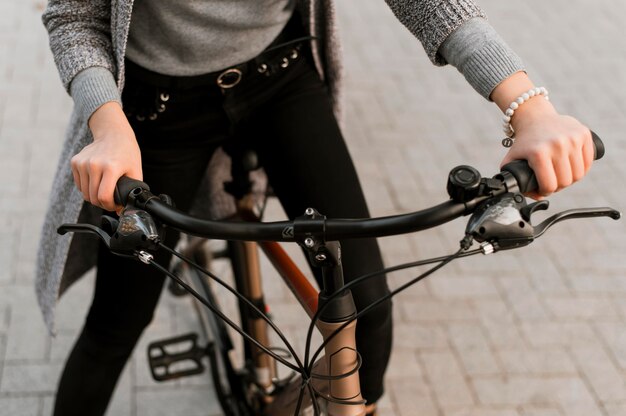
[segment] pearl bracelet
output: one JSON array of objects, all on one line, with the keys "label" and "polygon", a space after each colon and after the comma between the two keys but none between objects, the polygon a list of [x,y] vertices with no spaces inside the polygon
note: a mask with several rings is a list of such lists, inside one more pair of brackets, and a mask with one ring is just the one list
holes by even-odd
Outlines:
[{"label": "pearl bracelet", "polygon": [[515,132],[511,124],[511,120],[516,110],[523,104],[534,96],[543,95],[546,100],[549,100],[549,93],[545,87],[537,87],[529,90],[521,95],[509,105],[504,114],[503,119],[503,131],[506,137],[502,141],[502,145],[505,147],[511,147],[514,142]]}]

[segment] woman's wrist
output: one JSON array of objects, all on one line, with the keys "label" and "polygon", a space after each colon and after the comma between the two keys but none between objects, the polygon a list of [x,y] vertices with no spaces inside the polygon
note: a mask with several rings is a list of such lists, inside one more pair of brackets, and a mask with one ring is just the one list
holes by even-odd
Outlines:
[{"label": "woman's wrist", "polygon": [[[121,136],[130,135],[134,138],[134,134],[122,109],[121,105],[118,102],[112,101],[104,104],[94,111],[94,112],[89,119],[88,124],[95,141],[108,137],[109,137],[111,132],[121,133]],[[120,134],[114,134],[114,136],[120,136]]]},{"label": "woman's wrist", "polygon": [[[517,72],[500,83],[493,91],[490,98],[496,103],[503,113],[508,109],[512,102],[513,102],[524,93],[536,87],[525,72]],[[537,94],[527,100],[516,108],[514,114],[511,118],[510,123],[514,130],[518,131],[523,125],[531,122],[535,119],[547,115],[555,115],[557,112],[553,105],[541,94]]]},{"label": "woman's wrist", "polygon": [[534,83],[533,83],[525,72],[519,71],[505,79],[495,87],[490,96],[490,99],[495,102],[503,113],[513,101],[523,93],[535,87]]},{"label": "woman's wrist", "polygon": [[523,128],[524,125],[530,123],[539,118],[549,115],[556,115],[558,114],[552,103],[544,98],[543,96],[537,95],[524,103],[523,105],[519,106],[510,122],[514,130],[518,131]]}]

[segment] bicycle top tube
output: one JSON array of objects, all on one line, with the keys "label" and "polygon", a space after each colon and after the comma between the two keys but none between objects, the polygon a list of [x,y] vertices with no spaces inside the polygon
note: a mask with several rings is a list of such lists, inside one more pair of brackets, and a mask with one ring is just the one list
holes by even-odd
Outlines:
[{"label": "bicycle top tube", "polygon": [[[482,178],[475,169],[462,165],[454,178],[460,185],[461,193],[448,189],[453,199],[423,210],[406,214],[366,219],[327,219],[314,211],[292,221],[267,222],[249,222],[204,220],[184,213],[172,207],[150,192],[148,186],[142,182],[125,177],[119,179],[115,193],[116,202],[126,205],[128,199],[135,206],[146,211],[167,225],[189,234],[214,239],[257,241],[300,241],[305,235],[314,235],[326,241],[348,239],[386,236],[419,231],[437,226],[472,212],[481,203],[491,198],[508,192],[525,193],[538,189],[537,181],[527,162],[518,160],[505,165],[500,173],[491,179]],[[595,159],[601,158],[604,153],[604,145],[598,136],[592,132],[595,149]]]}]

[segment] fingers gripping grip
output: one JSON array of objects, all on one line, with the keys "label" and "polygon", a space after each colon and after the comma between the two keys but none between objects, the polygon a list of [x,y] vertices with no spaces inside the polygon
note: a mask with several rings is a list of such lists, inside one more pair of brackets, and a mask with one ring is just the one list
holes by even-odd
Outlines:
[{"label": "fingers gripping grip", "polygon": [[114,193],[114,200],[116,204],[125,206],[127,204],[129,195],[134,189],[139,188],[147,190],[151,190],[148,185],[141,181],[124,176],[122,176],[118,181]]},{"label": "fingers gripping grip", "polygon": [[[538,183],[534,173],[525,160],[516,160],[503,166],[501,170],[511,173],[516,179],[521,193],[526,193],[536,191],[538,188]],[[594,145],[594,159],[597,160],[603,157],[605,150],[604,145],[600,138],[593,131],[591,132]]]}]

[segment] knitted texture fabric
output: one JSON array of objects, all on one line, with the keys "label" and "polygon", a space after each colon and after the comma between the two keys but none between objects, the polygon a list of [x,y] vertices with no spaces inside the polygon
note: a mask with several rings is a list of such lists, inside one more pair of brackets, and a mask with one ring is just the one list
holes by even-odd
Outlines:
[{"label": "knitted texture fabric", "polygon": [[385,0],[399,20],[419,39],[432,62],[437,65],[443,65],[447,62],[437,54],[440,45],[445,41],[447,37],[469,19],[475,17],[487,18],[483,11],[471,0],[440,0],[418,1],[394,0]]},{"label": "knitted texture fabric", "polygon": [[[87,112],[75,106],[70,122],[53,183],[39,247],[35,283],[38,300],[48,329],[54,334],[54,314],[57,300],[71,284],[95,264],[96,239],[83,235],[68,235],[61,237],[55,231],[61,223],[74,223],[80,220],[97,222],[99,211],[83,201],[82,193],[74,186],[70,165],[71,158],[94,139],[87,126]],[[120,93],[124,85],[124,58],[133,4],[133,0],[50,0],[43,16],[43,21],[49,33],[51,49],[64,86],[68,91],[73,79],[86,68],[99,67],[107,69],[114,75]],[[399,19],[422,43],[429,57],[437,64],[445,64],[444,60],[437,57],[437,49],[450,33],[468,19],[484,15],[471,0],[387,0],[389,5]],[[328,87],[336,113],[339,113],[341,85],[341,63],[333,0],[298,0],[297,7],[307,32],[320,39],[311,44],[316,67]],[[225,177],[224,153],[218,152],[207,173],[207,177],[199,194],[214,195],[210,205],[196,206],[196,210],[212,217],[222,216],[233,206],[228,196],[218,190],[222,186],[216,178]]]}]

